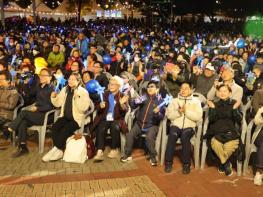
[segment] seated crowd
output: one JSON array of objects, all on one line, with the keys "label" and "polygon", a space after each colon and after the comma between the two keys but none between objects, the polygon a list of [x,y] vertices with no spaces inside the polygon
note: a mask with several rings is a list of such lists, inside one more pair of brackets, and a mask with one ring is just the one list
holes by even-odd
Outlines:
[{"label": "seated crowd", "polygon": [[[244,158],[242,148],[245,142],[241,140],[242,118],[246,115],[247,122],[255,118],[255,125],[263,124],[263,42],[253,41],[248,37],[232,36],[227,41],[245,41],[241,47],[234,44],[227,46],[220,42],[221,47],[214,45],[215,40],[220,39],[216,33],[211,36],[192,33],[183,33],[172,31],[168,34],[161,30],[146,31],[136,30],[124,31],[117,34],[105,28],[100,34],[89,28],[90,34],[74,31],[69,34],[42,32],[29,33],[22,39],[23,32],[5,32],[0,35],[0,128],[2,134],[1,148],[9,146],[12,136],[15,131],[18,149],[11,157],[16,158],[29,153],[27,145],[27,129],[34,125],[43,125],[46,112],[55,109],[60,109],[60,114],[50,128],[54,147],[42,157],[43,162],[55,161],[63,158],[66,142],[69,137],[79,132],[90,106],[94,104],[95,108],[88,125],[84,127],[84,132],[88,132],[94,138],[96,149],[95,162],[103,162],[107,135],[111,135],[110,151],[107,156],[112,159],[119,158],[121,162],[128,162],[132,160],[132,153],[135,140],[140,136],[145,135],[145,148],[151,165],[156,167],[158,154],[155,147],[157,135],[162,125],[162,120],[167,119],[167,127],[164,131],[168,137],[164,158],[165,162],[165,172],[170,173],[172,169],[176,145],[179,138],[182,149],[181,156],[184,174],[189,174],[191,167],[191,138],[196,135],[197,125],[208,120],[208,129],[202,139],[206,139],[207,146],[218,165],[218,171],[228,176],[232,175],[231,157]],[[262,185],[263,157],[263,129],[258,136],[256,142],[257,148],[255,184]],[[104,95],[87,87],[96,80]],[[241,109],[251,101],[251,109],[248,114]],[[134,114],[134,120],[129,121],[124,117],[128,114]],[[23,108],[16,112],[16,106],[23,101]],[[125,144],[121,144],[123,135],[125,139]],[[119,151],[121,146],[125,147],[123,152]]]}]

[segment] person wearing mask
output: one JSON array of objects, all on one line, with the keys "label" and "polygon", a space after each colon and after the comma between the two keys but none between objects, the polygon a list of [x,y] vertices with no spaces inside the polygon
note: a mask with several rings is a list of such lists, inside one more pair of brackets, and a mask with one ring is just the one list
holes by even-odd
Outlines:
[{"label": "person wearing mask", "polygon": [[29,108],[20,112],[15,120],[14,120],[9,124],[8,129],[11,132],[17,132],[18,134],[18,150],[11,156],[14,158],[19,157],[28,153],[29,151],[26,144],[27,138],[27,128],[34,125],[43,125],[44,120],[45,116],[45,113],[53,109],[53,106],[50,99],[51,92],[53,91],[53,87],[50,84],[52,77],[50,71],[47,69],[42,69],[39,74],[39,85],[35,87],[36,88],[31,90],[31,93],[36,95],[36,102]]},{"label": "person wearing mask", "polygon": [[52,92],[51,97],[51,101],[54,106],[61,109],[60,115],[58,119],[54,124],[51,129],[52,133],[53,147],[42,159],[42,161],[46,162],[60,160],[63,156],[63,151],[65,148],[67,138],[73,135],[75,131],[76,131],[81,127],[82,121],[85,116],[85,114],[89,108],[90,104],[90,100],[88,92],[85,88],[81,87],[82,81],[80,75],[76,73],[72,73],[68,80],[68,85],[61,90],[58,94],[56,92]]}]

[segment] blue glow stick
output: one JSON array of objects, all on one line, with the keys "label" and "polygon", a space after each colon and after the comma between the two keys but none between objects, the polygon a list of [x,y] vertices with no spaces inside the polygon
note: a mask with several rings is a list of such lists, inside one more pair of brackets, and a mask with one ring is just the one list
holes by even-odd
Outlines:
[{"label": "blue glow stick", "polygon": [[172,96],[167,94],[162,103],[158,105],[158,107],[159,109],[165,105],[167,105],[172,101],[173,97]]},{"label": "blue glow stick", "polygon": [[103,96],[105,88],[106,87],[99,86],[95,89],[98,94],[99,94],[101,102],[103,102]]},{"label": "blue glow stick", "polygon": [[54,91],[57,92],[59,92],[59,87],[64,87],[66,83],[66,80],[65,80],[63,75],[58,75],[60,76],[55,76],[57,80],[57,84]]}]

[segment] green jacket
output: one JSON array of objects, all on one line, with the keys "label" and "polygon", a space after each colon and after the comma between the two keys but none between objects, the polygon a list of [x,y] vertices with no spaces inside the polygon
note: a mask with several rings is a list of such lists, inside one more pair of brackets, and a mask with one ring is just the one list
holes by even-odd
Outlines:
[{"label": "green jacket", "polygon": [[60,65],[61,66],[64,62],[65,61],[64,54],[61,52],[60,52],[57,54],[53,53],[55,52],[50,52],[48,58],[48,60],[47,60],[50,67],[56,67]]}]

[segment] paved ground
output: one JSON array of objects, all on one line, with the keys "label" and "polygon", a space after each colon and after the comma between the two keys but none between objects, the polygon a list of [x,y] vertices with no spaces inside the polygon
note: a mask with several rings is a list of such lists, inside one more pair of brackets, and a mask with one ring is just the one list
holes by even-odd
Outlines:
[{"label": "paved ground", "polygon": [[[215,167],[206,167],[203,171],[192,169],[191,174],[186,176],[181,173],[181,164],[176,156],[173,173],[167,174],[163,172],[163,166],[151,167],[149,163],[145,158],[142,150],[136,149],[133,154],[134,162],[124,164],[115,159],[106,159],[101,163],[93,163],[91,159],[84,164],[72,164],[61,161],[46,163],[41,162],[41,156],[36,147],[37,144],[30,142],[30,154],[20,158],[15,159],[9,158],[15,149],[11,147],[5,150],[0,150],[0,197],[5,196],[33,196],[37,197],[42,196],[50,197],[55,196],[104,196],[108,197],[113,196],[131,196],[135,197],[140,196],[149,196],[194,197],[222,197],[245,196],[254,197],[263,195],[263,187],[258,187],[253,185],[251,172],[247,176],[237,177],[235,173],[232,177],[227,177],[218,173]],[[46,147],[50,146],[50,142],[48,139]]]}]

